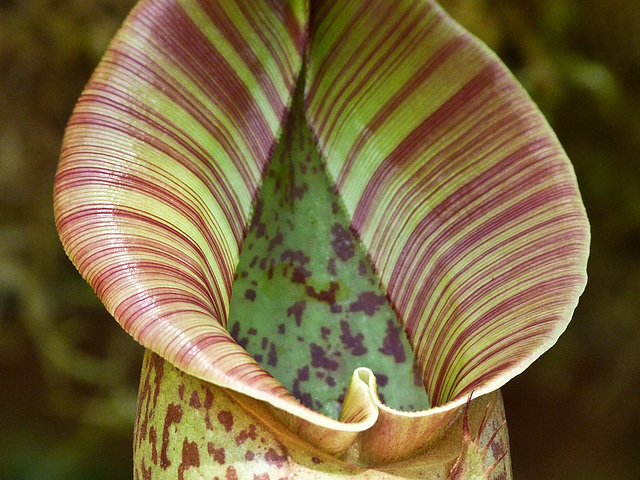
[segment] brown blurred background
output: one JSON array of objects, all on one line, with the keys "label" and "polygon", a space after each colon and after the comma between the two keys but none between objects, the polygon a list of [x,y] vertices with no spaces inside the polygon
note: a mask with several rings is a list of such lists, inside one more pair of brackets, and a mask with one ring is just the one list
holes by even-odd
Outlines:
[{"label": "brown blurred background", "polygon": [[[569,328],[554,348],[503,389],[508,417],[515,480],[554,479],[640,479],[640,185],[640,2],[629,0],[443,0],[444,6],[504,59],[545,113],[572,159],[592,225],[593,242],[589,268],[590,282]],[[131,442],[137,385],[142,349],[116,325],[64,255],[52,220],[52,184],[65,123],[77,98],[110,39],[134,0],[0,0],[0,479],[132,479]]]}]

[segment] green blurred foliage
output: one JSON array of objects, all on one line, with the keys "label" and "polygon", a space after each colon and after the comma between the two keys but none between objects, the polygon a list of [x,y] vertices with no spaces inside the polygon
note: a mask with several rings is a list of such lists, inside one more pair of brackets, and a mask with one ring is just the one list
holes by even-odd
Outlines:
[{"label": "green blurred foliage", "polygon": [[[504,388],[515,479],[640,479],[640,403],[635,396],[640,387],[640,64],[640,5],[634,0],[442,0],[443,7],[501,56],[543,110],[573,161],[592,226],[593,241],[589,269],[590,280],[570,327],[553,349]],[[81,89],[134,0],[1,0],[0,5],[0,355],[0,479],[131,479],[131,438],[141,348],[120,330],[63,254],[52,219],[51,188],[65,123]]]}]

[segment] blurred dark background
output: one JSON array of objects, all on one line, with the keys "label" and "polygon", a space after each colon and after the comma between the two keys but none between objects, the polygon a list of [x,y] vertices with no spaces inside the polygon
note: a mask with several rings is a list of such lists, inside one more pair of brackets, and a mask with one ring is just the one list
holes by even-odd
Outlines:
[{"label": "blurred dark background", "polygon": [[[554,348],[504,388],[515,480],[552,479],[640,479],[640,125],[640,2],[633,0],[443,0],[445,8],[503,58],[545,113],[573,161],[594,234],[589,265],[589,283],[568,329]],[[131,443],[137,386],[142,349],[116,325],[64,255],[56,234],[52,216],[52,184],[64,127],[75,101],[113,34],[133,4],[133,0],[0,0],[0,479],[132,479]]]}]

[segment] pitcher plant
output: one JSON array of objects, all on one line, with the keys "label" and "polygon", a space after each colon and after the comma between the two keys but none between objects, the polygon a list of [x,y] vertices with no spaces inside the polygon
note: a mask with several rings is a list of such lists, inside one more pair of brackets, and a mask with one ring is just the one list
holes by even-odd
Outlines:
[{"label": "pitcher plant", "polygon": [[537,108],[496,56],[430,0],[141,0],[130,13],[80,97],[67,127],[55,183],[55,218],[65,251],[117,321],[145,348],[134,437],[135,479],[512,479],[505,415],[499,388],[552,346],[566,327],[585,284],[589,231],[574,172],[561,146]]}]

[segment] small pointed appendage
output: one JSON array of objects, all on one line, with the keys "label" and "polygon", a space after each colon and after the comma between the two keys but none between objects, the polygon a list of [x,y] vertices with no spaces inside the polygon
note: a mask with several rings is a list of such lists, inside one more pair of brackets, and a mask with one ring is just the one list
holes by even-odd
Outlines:
[{"label": "small pointed appendage", "polygon": [[462,430],[463,446],[459,455],[450,465],[447,479],[453,480],[507,480],[512,478],[508,436],[502,401],[500,395],[495,395],[489,403],[485,404],[485,412],[474,436],[469,422],[472,394],[466,404],[462,422]]}]

